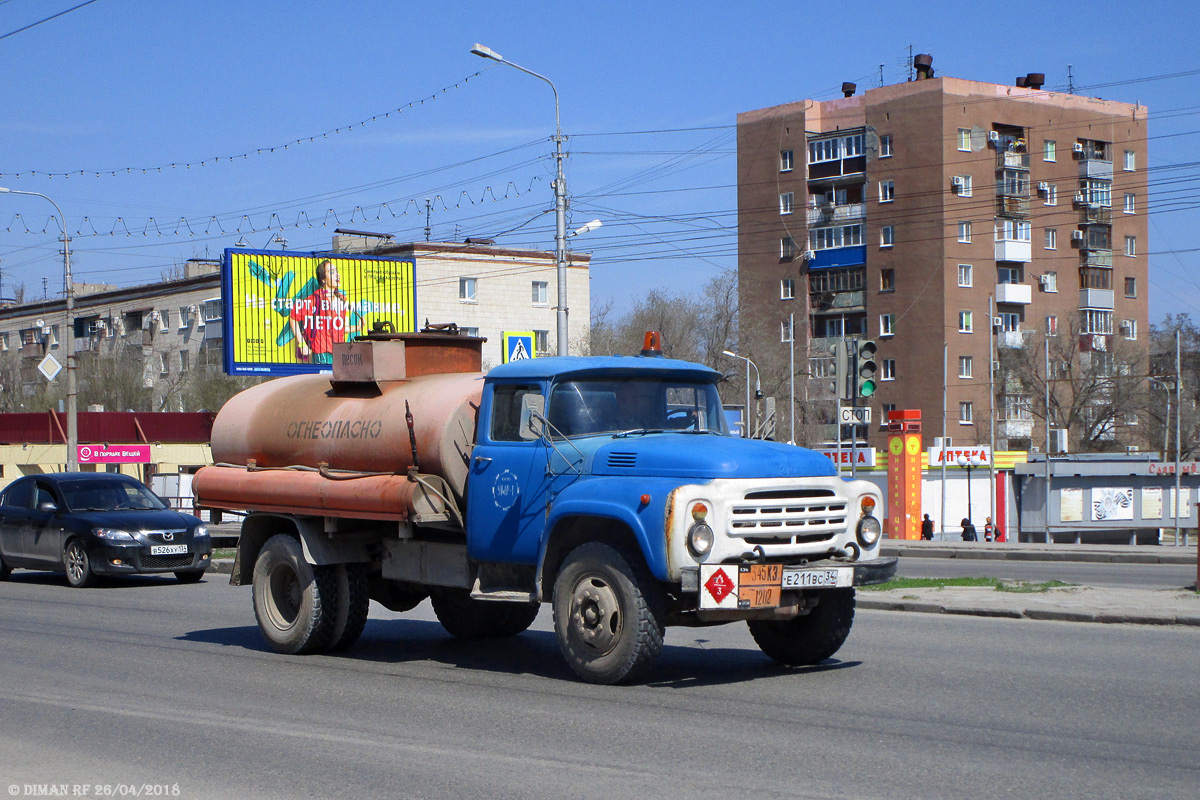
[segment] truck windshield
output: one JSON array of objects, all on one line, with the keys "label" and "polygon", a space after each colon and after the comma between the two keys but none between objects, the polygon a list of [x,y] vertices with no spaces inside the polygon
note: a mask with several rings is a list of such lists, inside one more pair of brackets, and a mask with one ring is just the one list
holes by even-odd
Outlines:
[{"label": "truck windshield", "polygon": [[551,426],[551,436],[558,438],[589,435],[671,431],[711,433],[724,435],[728,433],[720,399],[715,384],[699,382],[695,383],[633,377],[598,380],[574,380],[558,384],[551,394],[547,418]]}]

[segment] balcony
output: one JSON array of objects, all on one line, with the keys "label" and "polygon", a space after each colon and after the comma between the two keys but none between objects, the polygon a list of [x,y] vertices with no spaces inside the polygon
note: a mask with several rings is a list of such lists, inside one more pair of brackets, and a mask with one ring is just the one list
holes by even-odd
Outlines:
[{"label": "balcony", "polygon": [[1110,289],[1093,289],[1085,288],[1080,290],[1080,309],[1088,309],[1111,310],[1114,308],[1114,292]]},{"label": "balcony", "polygon": [[1079,178],[1084,179],[1109,180],[1113,180],[1113,165],[1111,160],[1107,160],[1090,158],[1082,158],[1079,162]]},{"label": "balcony", "polygon": [[1097,267],[1112,268],[1112,250],[1086,250],[1082,252],[1082,266],[1089,267]]},{"label": "balcony", "polygon": [[997,214],[1002,216],[1011,217],[1028,217],[1030,202],[1026,194],[1007,193],[1002,191],[997,197]]},{"label": "balcony", "polygon": [[854,246],[816,250],[813,257],[809,262],[808,266],[810,270],[862,265],[866,263],[866,247],[861,245]]},{"label": "balcony", "polygon": [[1027,284],[1001,283],[996,285],[995,299],[997,303],[1005,303],[1026,305],[1032,303],[1032,286]]},{"label": "balcony", "polygon": [[1084,224],[1112,224],[1112,211],[1111,207],[1095,205],[1084,205],[1081,209],[1081,222]]},{"label": "balcony", "polygon": [[997,170],[1004,169],[1023,169],[1028,170],[1030,166],[1030,155],[1026,153],[1005,150],[996,153],[996,166]]},{"label": "balcony", "polygon": [[1034,424],[1032,420],[1024,420],[1014,419],[1012,420],[999,420],[997,424],[997,435],[1002,438],[1015,439],[1027,439],[1031,438]]},{"label": "balcony", "polygon": [[1020,349],[1026,348],[1034,333],[1033,331],[1014,330],[1016,331],[999,331],[996,335],[996,345],[1001,348]]},{"label": "balcony", "polygon": [[861,290],[855,291],[821,292],[813,292],[810,296],[811,307],[812,312],[823,312],[835,310],[860,309],[865,308],[865,293]]},{"label": "balcony", "polygon": [[995,261],[1019,262],[1028,263],[1032,261],[1032,247],[1030,241],[998,240],[995,244]]},{"label": "balcony", "polygon": [[816,226],[861,220],[865,218],[865,203],[852,203],[850,204],[821,204],[814,208],[809,208],[807,212],[807,221],[809,226]]}]

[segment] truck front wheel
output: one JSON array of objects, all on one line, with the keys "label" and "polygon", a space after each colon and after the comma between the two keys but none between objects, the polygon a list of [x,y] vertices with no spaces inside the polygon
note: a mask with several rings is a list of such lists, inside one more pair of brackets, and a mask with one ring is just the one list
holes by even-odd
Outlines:
[{"label": "truck front wheel", "polygon": [[256,561],[253,576],[253,604],[259,627],[270,647],[277,652],[291,654],[319,652],[331,644],[338,624],[336,607],[338,588],[337,574],[334,568],[310,565],[304,558],[300,542],[292,536],[278,533],[265,543]]},{"label": "truck front wheel", "polygon": [[430,598],[432,607],[439,621],[448,632],[457,638],[468,639],[496,638],[514,636],[528,629],[536,617],[540,607],[537,603],[522,603],[478,600],[472,599],[468,591],[455,589],[444,589],[431,592]]},{"label": "truck front wheel", "polygon": [[553,596],[554,624],[561,652],[574,672],[585,681],[602,685],[633,680],[649,668],[661,650],[665,628],[662,597],[648,572],[639,561],[606,544],[589,542],[573,550],[563,564],[554,585]]},{"label": "truck front wheel", "polygon": [[762,651],[774,660],[790,666],[814,665],[836,654],[848,636],[853,622],[855,606],[855,589],[847,588],[820,592],[818,604],[806,614],[787,621],[751,621],[747,623],[751,634]]}]

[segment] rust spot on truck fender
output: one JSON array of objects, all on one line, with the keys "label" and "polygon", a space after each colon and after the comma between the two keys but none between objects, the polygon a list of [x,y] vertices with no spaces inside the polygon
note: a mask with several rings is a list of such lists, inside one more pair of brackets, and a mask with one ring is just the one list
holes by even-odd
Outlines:
[{"label": "rust spot on truck fender", "polygon": [[677,576],[680,566],[674,563],[673,532],[673,526],[675,507],[675,498],[679,490],[678,486],[668,494],[664,511],[664,533],[668,576]]}]

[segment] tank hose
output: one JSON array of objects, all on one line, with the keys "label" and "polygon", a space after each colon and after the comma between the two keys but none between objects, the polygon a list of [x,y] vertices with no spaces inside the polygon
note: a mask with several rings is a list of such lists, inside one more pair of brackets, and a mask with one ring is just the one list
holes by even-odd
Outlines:
[{"label": "tank hose", "polygon": [[412,462],[409,472],[409,481],[415,481],[414,475],[420,471],[420,466],[414,427],[414,418],[412,414],[408,400],[406,398],[405,403],[406,412],[405,417],[409,435],[411,450],[411,458]]}]

